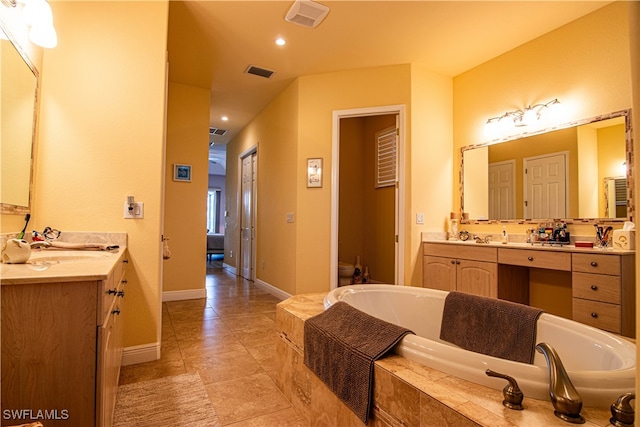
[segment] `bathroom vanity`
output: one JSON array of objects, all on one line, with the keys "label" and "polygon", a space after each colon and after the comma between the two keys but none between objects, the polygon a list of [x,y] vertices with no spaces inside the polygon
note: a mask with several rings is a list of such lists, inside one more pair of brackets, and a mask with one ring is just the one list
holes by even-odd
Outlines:
[{"label": "bathroom vanity", "polygon": [[49,251],[34,264],[0,265],[1,302],[2,380],[2,425],[14,425],[37,420],[48,426],[112,426],[123,345],[123,321],[122,316],[125,290],[127,257],[125,248],[122,244],[118,252],[84,251]]},{"label": "bathroom vanity", "polygon": [[582,323],[629,337],[635,337],[635,251],[605,250],[589,248],[559,247],[514,243],[503,245],[499,243],[480,244],[457,241],[423,241],[423,287],[450,291],[454,290],[503,299],[530,305],[529,282],[531,269],[567,272],[571,288],[571,318]]}]

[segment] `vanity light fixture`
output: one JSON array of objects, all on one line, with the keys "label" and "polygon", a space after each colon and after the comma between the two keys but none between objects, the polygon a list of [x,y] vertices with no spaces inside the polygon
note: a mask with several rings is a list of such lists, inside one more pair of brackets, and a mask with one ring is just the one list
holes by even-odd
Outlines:
[{"label": "vanity light fixture", "polygon": [[534,131],[539,130],[546,125],[558,123],[561,118],[562,105],[557,98],[546,103],[542,103],[528,106],[522,110],[509,111],[500,116],[488,119],[485,125],[484,132],[486,138],[491,141],[522,133],[531,133]]},{"label": "vanity light fixture", "polygon": [[20,3],[23,9],[17,13],[21,14],[20,18],[23,24],[29,28],[29,39],[36,45],[46,48],[54,48],[57,44],[57,35],[53,23],[53,17],[51,8],[47,0],[0,0],[1,4],[6,7],[17,7]]}]

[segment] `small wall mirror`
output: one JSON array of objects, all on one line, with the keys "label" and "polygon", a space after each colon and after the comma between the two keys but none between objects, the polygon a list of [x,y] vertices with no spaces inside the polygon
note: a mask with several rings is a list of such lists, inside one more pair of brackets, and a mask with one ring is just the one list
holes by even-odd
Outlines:
[{"label": "small wall mirror", "polygon": [[505,141],[467,146],[461,149],[461,209],[470,218],[462,222],[488,221],[532,223],[551,220],[586,223],[632,221],[634,208],[632,199],[633,151],[630,109],[576,122],[551,131]]},{"label": "small wall mirror", "polygon": [[31,189],[32,185],[33,147],[35,131],[37,84],[37,71],[10,41],[2,39],[0,43],[0,213],[21,214],[28,213],[30,209]]}]

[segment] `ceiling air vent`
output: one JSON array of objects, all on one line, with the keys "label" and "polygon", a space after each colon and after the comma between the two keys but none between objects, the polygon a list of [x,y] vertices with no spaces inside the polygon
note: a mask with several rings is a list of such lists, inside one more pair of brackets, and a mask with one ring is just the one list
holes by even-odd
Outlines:
[{"label": "ceiling air vent", "polygon": [[274,71],[263,68],[251,65],[249,65],[245,72],[246,73],[266,78],[269,78],[276,72]]},{"label": "ceiling air vent", "polygon": [[229,130],[210,127],[209,130],[209,134],[211,135],[224,136],[228,131]]},{"label": "ceiling air vent", "polygon": [[286,21],[310,28],[314,28],[320,24],[329,12],[329,8],[327,6],[308,0],[296,0],[285,16]]}]

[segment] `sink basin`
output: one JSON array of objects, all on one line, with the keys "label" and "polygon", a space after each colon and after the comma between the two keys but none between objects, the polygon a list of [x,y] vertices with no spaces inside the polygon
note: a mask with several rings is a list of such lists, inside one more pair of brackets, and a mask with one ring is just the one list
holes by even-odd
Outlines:
[{"label": "sink basin", "polygon": [[28,262],[33,264],[38,263],[45,263],[47,262],[52,263],[74,261],[80,261],[103,260],[112,256],[112,253],[97,251],[67,251],[55,253],[45,251],[41,252],[32,252]]}]

